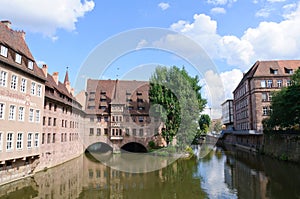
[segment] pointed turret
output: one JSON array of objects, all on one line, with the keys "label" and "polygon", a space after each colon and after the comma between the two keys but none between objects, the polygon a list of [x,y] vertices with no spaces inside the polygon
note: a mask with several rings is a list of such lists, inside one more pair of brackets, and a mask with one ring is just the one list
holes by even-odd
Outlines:
[{"label": "pointed turret", "polygon": [[66,86],[67,82],[70,83],[69,81],[68,68],[67,66],[67,68],[64,80],[64,83]]}]

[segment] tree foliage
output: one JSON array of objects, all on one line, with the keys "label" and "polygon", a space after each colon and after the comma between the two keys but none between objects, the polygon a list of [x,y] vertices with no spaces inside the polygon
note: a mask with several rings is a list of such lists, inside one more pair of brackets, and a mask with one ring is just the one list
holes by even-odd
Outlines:
[{"label": "tree foliage", "polygon": [[277,92],[274,92],[272,98],[270,118],[265,120],[263,123],[266,130],[275,129],[291,129],[298,128],[300,123],[300,70],[297,70],[291,78],[292,82],[291,86],[286,87]]},{"label": "tree foliage", "polygon": [[165,127],[162,131],[162,135],[168,144],[176,137],[177,146],[181,149],[185,148],[186,145],[191,143],[197,131],[198,121],[201,112],[206,104],[206,100],[203,99],[200,94],[201,86],[198,85],[199,81],[199,77],[191,77],[184,68],[180,69],[175,66],[169,68],[167,67],[160,66],[156,68],[155,72],[150,79],[150,84],[149,95],[151,107],[154,111],[157,117],[159,116],[164,123]]}]

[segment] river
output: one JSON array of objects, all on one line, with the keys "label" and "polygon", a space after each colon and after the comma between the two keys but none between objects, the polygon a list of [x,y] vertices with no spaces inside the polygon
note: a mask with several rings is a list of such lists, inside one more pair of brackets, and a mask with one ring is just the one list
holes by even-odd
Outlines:
[{"label": "river", "polygon": [[160,169],[144,173],[135,172],[135,173],[121,171],[97,161],[85,154],[64,164],[58,166],[36,174],[32,177],[26,178],[0,187],[0,199],[20,199],[24,198],[55,199],[64,198],[68,199],[79,198],[101,198],[156,199],[181,198],[185,199],[200,198],[239,198],[243,199],[264,198],[282,198],[287,199],[300,198],[300,166],[292,163],[284,162],[280,161],[264,156],[230,148],[225,149],[214,147],[205,157],[201,158],[197,157],[189,159],[179,159]]}]

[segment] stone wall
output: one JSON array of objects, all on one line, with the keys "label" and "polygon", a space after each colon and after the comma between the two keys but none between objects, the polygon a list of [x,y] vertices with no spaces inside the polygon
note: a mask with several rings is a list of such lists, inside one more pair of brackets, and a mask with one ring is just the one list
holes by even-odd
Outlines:
[{"label": "stone wall", "polygon": [[294,162],[300,163],[300,134],[290,134],[276,133],[276,135],[273,131],[273,133],[264,134],[264,143],[261,149],[261,152],[265,154],[282,160],[286,160]]}]

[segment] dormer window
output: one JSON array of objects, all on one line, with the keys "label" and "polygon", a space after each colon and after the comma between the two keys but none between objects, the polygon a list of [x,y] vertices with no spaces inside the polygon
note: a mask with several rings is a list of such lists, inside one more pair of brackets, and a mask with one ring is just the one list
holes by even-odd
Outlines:
[{"label": "dormer window", "polygon": [[33,70],[33,61],[29,60],[28,63],[28,68],[31,70]]},{"label": "dormer window", "polygon": [[1,45],[0,52],[1,55],[5,57],[7,57],[8,48],[4,46]]},{"label": "dormer window", "polygon": [[22,56],[20,54],[16,53],[15,60],[16,63],[21,64],[21,62]]},{"label": "dormer window", "polygon": [[276,74],[274,75],[278,74],[278,69],[274,69],[270,68],[270,73],[272,74]]},{"label": "dormer window", "polygon": [[293,74],[293,69],[283,68],[285,69],[285,73],[288,74]]},{"label": "dormer window", "polygon": [[142,95],[142,92],[137,91],[137,95],[140,96]]}]

